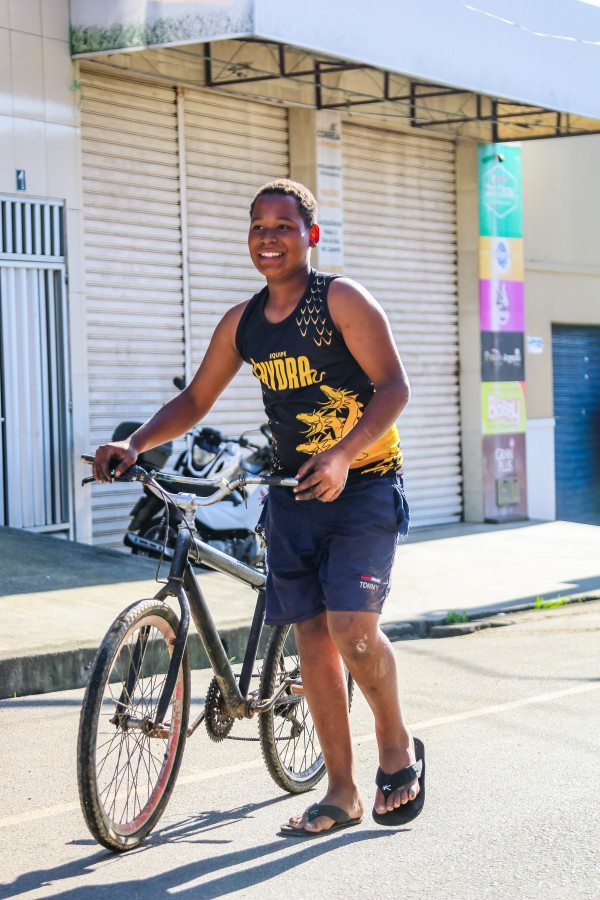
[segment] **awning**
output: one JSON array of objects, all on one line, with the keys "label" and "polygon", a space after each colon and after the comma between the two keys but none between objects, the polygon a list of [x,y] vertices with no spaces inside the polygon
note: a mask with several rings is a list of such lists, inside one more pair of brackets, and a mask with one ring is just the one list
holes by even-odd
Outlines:
[{"label": "awning", "polygon": [[430,129],[495,142],[600,132],[600,8],[591,0],[563,0],[559,3],[531,0],[527,4],[514,0],[371,0],[367,3],[348,0],[307,0],[291,6],[278,0],[120,0],[71,0],[73,56],[100,57],[105,65],[154,77],[168,76],[182,83],[314,108],[343,110],[356,115],[397,120],[416,129]]}]

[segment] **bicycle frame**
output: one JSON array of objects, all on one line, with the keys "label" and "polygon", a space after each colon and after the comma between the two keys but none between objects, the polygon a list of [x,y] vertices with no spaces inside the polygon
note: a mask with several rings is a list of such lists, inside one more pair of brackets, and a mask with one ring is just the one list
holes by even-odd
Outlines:
[{"label": "bicycle frame", "polygon": [[[264,622],[266,575],[201,541],[193,531],[194,507],[185,507],[183,520],[178,527],[178,534],[167,582],[154,598],[163,602],[169,595],[177,599],[181,610],[180,623],[164,686],[158,704],[154,728],[160,727],[170,701],[188,637],[190,612],[224,698],[229,714],[234,718],[252,717],[255,710],[247,695],[257,655],[259,642]],[[234,674],[225,649],[189,558],[190,550],[201,561],[219,572],[233,576],[237,580],[257,589],[258,595],[239,681]]]},{"label": "bicycle frame", "polygon": [[[267,483],[291,487],[297,484],[296,480],[277,477],[261,480],[251,476],[242,476],[230,484],[225,479],[209,482],[218,490],[212,498],[202,498],[188,494],[178,494],[176,504],[184,516],[180,523],[167,581],[154,598],[162,602],[169,596],[176,598],[180,606],[181,618],[154,722],[129,722],[129,727],[141,727],[150,732],[159,732],[173,693],[186,646],[191,615],[209,660],[226,705],[227,711],[232,718],[250,718],[256,713],[270,709],[286,689],[293,684],[293,679],[286,679],[273,697],[257,702],[248,693],[264,622],[266,574],[201,541],[195,530],[195,511],[197,506],[208,505],[239,485],[243,490],[246,483]],[[239,681],[234,674],[225,649],[191,564],[190,555],[214,569],[256,589],[258,595]],[[117,704],[116,717],[120,716],[119,709],[125,706],[130,683],[135,682],[142,664],[147,637],[141,634],[137,640],[126,685]],[[166,494],[145,470],[134,465],[120,480],[142,480],[158,497]],[[161,475],[162,480],[198,484],[200,480],[170,475]],[[81,461],[92,464],[93,456],[81,455]],[[203,714],[188,732],[189,736],[203,719]],[[82,484],[95,480],[87,477]]]}]

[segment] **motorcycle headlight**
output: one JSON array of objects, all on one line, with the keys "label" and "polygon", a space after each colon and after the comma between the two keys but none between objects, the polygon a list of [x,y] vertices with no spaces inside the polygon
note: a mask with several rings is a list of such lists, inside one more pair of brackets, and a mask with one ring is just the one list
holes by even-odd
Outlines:
[{"label": "motorcycle headlight", "polygon": [[206,466],[215,455],[214,451],[209,451],[198,445],[194,444],[192,451],[192,461],[195,468],[202,468]]}]

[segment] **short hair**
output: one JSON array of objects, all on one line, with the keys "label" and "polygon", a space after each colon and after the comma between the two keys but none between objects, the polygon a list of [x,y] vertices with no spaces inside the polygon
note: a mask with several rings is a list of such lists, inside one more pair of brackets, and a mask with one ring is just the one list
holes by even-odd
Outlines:
[{"label": "short hair", "polygon": [[277,194],[287,196],[291,196],[295,198],[300,213],[307,227],[316,224],[318,219],[318,204],[310,190],[300,183],[287,178],[279,178],[266,183],[258,189],[250,205],[250,216],[252,216],[257,201],[261,196]]}]

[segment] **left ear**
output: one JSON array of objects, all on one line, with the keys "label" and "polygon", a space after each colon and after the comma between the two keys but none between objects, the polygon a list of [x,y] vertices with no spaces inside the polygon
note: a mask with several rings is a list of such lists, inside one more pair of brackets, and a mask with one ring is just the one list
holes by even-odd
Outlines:
[{"label": "left ear", "polygon": [[309,247],[315,247],[318,245],[320,238],[320,230],[319,225],[315,223],[310,227],[309,232]]}]

